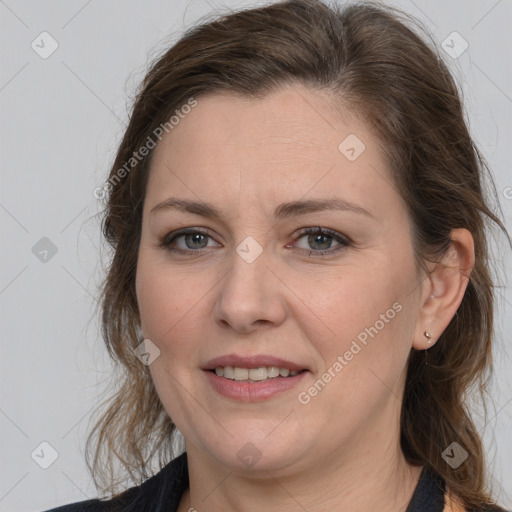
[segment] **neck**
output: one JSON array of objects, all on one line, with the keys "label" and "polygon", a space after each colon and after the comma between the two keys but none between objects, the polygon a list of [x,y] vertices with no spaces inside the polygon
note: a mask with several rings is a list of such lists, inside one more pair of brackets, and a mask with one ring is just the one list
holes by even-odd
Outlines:
[{"label": "neck", "polygon": [[283,473],[275,471],[264,471],[255,478],[240,474],[219,464],[192,445],[187,445],[190,485],[181,502],[179,511],[197,510],[201,512],[250,510],[287,511],[306,510],[310,512],[321,512],[334,510],[395,512],[406,509],[417,484],[422,468],[409,465],[404,458],[399,445],[399,437],[387,436],[377,429],[369,445],[364,432],[358,432],[358,440],[352,439],[349,446],[319,460],[316,465],[309,465],[307,470]]}]

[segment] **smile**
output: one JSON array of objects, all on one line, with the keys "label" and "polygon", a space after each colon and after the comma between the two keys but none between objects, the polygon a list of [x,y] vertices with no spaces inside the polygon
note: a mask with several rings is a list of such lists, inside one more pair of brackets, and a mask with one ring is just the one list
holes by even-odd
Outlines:
[{"label": "smile", "polygon": [[259,382],[280,377],[292,377],[298,374],[298,371],[291,371],[287,368],[280,368],[275,366],[254,368],[247,368],[227,366],[223,367],[219,366],[214,369],[216,375],[228,379],[238,381]]},{"label": "smile", "polygon": [[[215,370],[203,371],[212,390],[217,394],[229,399],[241,402],[259,402],[268,400],[275,396],[297,387],[302,380],[309,373],[307,370],[297,371],[298,370],[291,371],[285,368],[272,367],[246,368],[225,366],[226,367],[216,367]],[[270,368],[270,375],[276,376],[269,376],[268,368]],[[282,370],[285,375],[280,375]],[[222,376],[217,373],[222,372]]]}]

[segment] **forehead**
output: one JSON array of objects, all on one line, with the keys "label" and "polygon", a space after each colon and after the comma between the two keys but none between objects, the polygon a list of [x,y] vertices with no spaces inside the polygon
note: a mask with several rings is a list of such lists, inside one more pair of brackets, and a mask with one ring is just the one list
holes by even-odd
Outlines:
[{"label": "forehead", "polygon": [[[181,195],[203,199],[215,195],[226,201],[231,195],[238,197],[246,191],[262,200],[293,200],[306,195],[312,197],[339,192],[353,200],[359,200],[380,190],[384,203],[388,192],[388,201],[397,199],[376,138],[358,117],[351,113],[331,96],[297,85],[284,87],[260,99],[251,99],[227,93],[215,93],[197,97],[197,105],[181,118],[158,145],[153,156],[147,195],[154,203],[165,199],[166,194]],[[384,185],[390,190],[382,191]]]},{"label": "forehead", "polygon": [[[299,85],[283,87],[260,99],[253,99],[224,92],[209,93],[198,98],[196,106],[180,119],[179,124],[173,127],[156,149],[157,154],[167,150],[173,152],[177,158],[185,158],[202,163],[218,156],[220,149],[224,155],[232,147],[234,152],[240,145],[249,150],[264,147],[269,150],[259,154],[259,159],[284,158],[295,155],[300,148],[303,155],[311,154],[315,158],[327,155],[335,150],[349,128],[358,131],[363,138],[368,138],[365,127],[352,115],[341,107],[337,109],[335,99],[317,91],[314,92]],[[199,151],[189,152],[191,142],[197,145]]]}]

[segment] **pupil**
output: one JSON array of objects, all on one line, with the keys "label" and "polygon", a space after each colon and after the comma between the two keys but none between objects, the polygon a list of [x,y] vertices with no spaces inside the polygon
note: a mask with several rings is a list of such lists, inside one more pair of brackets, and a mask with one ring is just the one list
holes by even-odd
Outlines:
[{"label": "pupil", "polygon": [[[188,248],[200,248],[205,247],[206,244],[201,244],[201,242],[204,242],[206,238],[205,235],[198,233],[194,233],[192,234],[188,234],[186,237],[186,244]],[[195,245],[198,244],[200,245]]]},{"label": "pupil", "polygon": [[311,245],[318,244],[321,246],[315,248],[322,250],[331,248],[330,247],[331,243],[330,237],[329,235],[319,234],[313,234],[315,235],[310,235],[308,241]]}]

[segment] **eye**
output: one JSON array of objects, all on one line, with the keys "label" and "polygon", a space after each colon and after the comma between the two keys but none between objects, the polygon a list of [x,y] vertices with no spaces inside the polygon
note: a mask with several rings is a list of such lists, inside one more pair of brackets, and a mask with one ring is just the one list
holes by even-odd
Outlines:
[{"label": "eye", "polygon": [[[314,256],[333,254],[345,248],[351,244],[350,239],[342,234],[327,228],[314,227],[312,228],[305,228],[299,231],[299,235],[295,240],[294,246]],[[173,253],[185,254],[198,253],[202,252],[209,247],[218,247],[221,245],[216,243],[208,232],[199,228],[189,228],[170,233],[163,238],[158,245]]]},{"label": "eye", "polygon": [[186,253],[197,252],[208,247],[217,246],[219,245],[217,244],[210,245],[209,242],[213,241],[212,237],[205,231],[196,228],[192,229],[187,229],[167,234],[159,245],[166,248],[167,250],[178,253]]},{"label": "eye", "polygon": [[332,254],[341,250],[350,245],[350,240],[345,236],[335,231],[325,228],[316,227],[314,228],[305,228],[299,232],[299,236],[295,245],[297,247],[308,251],[308,255],[319,255]]}]

